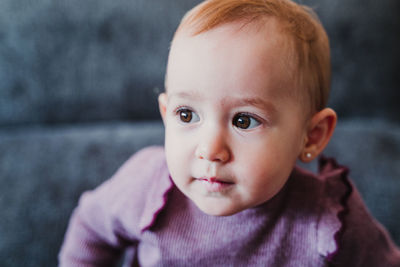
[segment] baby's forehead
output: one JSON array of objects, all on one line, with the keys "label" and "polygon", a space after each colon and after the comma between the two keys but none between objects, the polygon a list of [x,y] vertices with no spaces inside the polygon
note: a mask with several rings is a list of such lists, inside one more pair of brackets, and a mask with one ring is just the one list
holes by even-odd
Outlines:
[{"label": "baby's forehead", "polygon": [[[251,23],[246,23],[242,21],[226,23],[210,30],[197,34],[193,34],[193,29],[184,29],[174,38],[169,59],[168,70],[171,66],[178,65],[177,61],[184,60],[191,58],[193,54],[204,53],[204,57],[210,54],[210,50],[217,49],[218,51],[216,55],[215,62],[206,62],[212,65],[216,65],[223,61],[229,61],[233,64],[245,64],[246,66],[240,69],[241,72],[236,73],[238,77],[245,74],[249,83],[259,79],[266,79],[271,76],[280,80],[277,85],[277,89],[281,94],[284,89],[289,87],[292,89],[293,85],[287,85],[293,79],[296,74],[296,70],[293,63],[293,56],[291,50],[291,43],[288,36],[282,32],[277,20],[271,19],[265,22]],[[193,57],[192,64],[197,63],[198,57]],[[215,66],[204,66],[204,68],[211,68]],[[233,68],[234,66],[227,65],[228,68]]]},{"label": "baby's forehead", "polygon": [[[247,43],[239,53],[257,53],[261,57],[266,57],[266,64],[269,57],[279,54],[279,58],[274,59],[274,66],[279,67],[284,64],[286,73],[297,71],[297,69],[293,68],[296,55],[295,47],[292,36],[286,32],[278,19],[271,17],[250,22],[243,20],[228,22],[206,31],[200,33],[196,33],[196,28],[187,26],[179,30],[172,41],[171,50],[172,52],[177,43],[179,43],[179,48],[183,49],[188,46],[199,45],[197,39],[203,39],[202,46],[208,46],[214,44],[218,44],[223,47],[229,45],[241,45]],[[270,51],[273,46],[274,51],[272,56]],[[180,49],[175,49],[174,53],[179,53]],[[248,51],[250,49],[253,51]]]}]

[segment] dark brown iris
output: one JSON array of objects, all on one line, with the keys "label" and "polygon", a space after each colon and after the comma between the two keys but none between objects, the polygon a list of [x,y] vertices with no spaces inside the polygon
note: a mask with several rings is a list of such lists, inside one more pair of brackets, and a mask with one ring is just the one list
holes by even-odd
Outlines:
[{"label": "dark brown iris", "polygon": [[193,114],[192,116],[192,111],[188,110],[181,110],[180,113],[180,118],[182,122],[188,123],[192,120]]},{"label": "dark brown iris", "polygon": [[250,122],[250,117],[245,115],[238,115],[234,117],[233,121],[233,125],[234,125],[239,128],[243,129],[247,129],[250,125],[251,121]]}]

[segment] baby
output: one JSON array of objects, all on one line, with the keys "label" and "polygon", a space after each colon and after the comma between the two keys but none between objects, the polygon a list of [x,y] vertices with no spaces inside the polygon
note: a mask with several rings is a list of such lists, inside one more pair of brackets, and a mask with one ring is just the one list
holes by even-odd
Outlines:
[{"label": "baby", "polygon": [[330,55],[328,38],[317,18],[309,9],[288,0],[208,0],[186,13],[174,37],[169,56],[166,79],[166,91],[159,96],[159,107],[165,127],[165,148],[153,147],[142,150],[125,163],[113,177],[94,191],[85,193],[73,214],[59,258],[61,266],[113,266],[124,251],[126,266],[327,266],[400,266],[400,253],[385,231],[368,213],[358,193],[347,177],[347,168],[338,165],[333,159],[320,158],[320,173],[316,175],[295,166],[296,161],[310,162],[320,154],[331,138],[337,119],[335,112],[326,106],[330,84]]}]

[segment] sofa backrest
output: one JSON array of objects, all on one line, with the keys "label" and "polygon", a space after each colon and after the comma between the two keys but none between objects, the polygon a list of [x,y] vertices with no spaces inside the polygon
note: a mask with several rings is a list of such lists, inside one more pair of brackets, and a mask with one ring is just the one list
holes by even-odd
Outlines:
[{"label": "sofa backrest", "polygon": [[[156,100],[158,93],[162,90],[169,45],[174,31],[184,13],[201,0],[166,1],[162,0],[89,0],[49,1],[3,0],[0,4],[0,125],[68,123],[111,120],[140,120],[159,119]],[[366,1],[362,0],[302,0],[301,3],[313,6],[319,15],[331,38],[333,77],[330,105],[337,110],[341,117],[379,117],[400,121],[400,107],[397,103],[400,93],[398,86],[400,82],[397,68],[400,61],[399,0]]]}]

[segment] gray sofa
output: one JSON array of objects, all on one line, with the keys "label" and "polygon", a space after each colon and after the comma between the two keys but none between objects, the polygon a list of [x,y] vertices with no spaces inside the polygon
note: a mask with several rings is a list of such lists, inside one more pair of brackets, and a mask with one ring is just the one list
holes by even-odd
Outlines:
[{"label": "gray sofa", "polygon": [[[163,90],[164,71],[167,58],[169,42],[181,16],[199,0],[178,0],[174,1],[156,0],[76,0],[52,1],[2,0],[0,4],[0,251],[0,266],[56,266],[57,256],[70,215],[81,193],[96,186],[109,177],[135,151],[149,145],[163,145],[163,129],[157,109],[157,94]],[[341,163],[350,167],[352,176],[372,213],[389,231],[396,243],[400,243],[400,106],[397,102],[400,96],[398,71],[400,59],[400,21],[397,13],[400,8],[400,2],[396,0],[366,1],[360,0],[302,0],[316,9],[331,38],[333,75],[330,106],[337,110],[340,120],[332,141],[326,150],[324,155],[337,157]],[[315,169],[315,164],[306,168]]]}]

